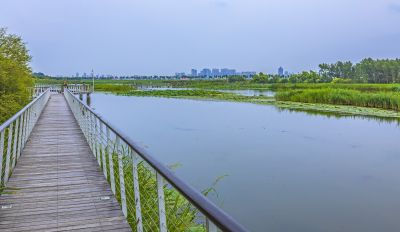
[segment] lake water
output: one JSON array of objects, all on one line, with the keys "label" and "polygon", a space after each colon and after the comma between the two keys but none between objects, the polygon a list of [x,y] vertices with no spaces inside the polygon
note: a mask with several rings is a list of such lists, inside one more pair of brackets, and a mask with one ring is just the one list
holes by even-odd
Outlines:
[{"label": "lake water", "polygon": [[[221,92],[234,93],[239,95],[248,96],[264,96],[273,97],[275,94],[275,92],[271,90],[259,90],[249,89],[246,89],[242,90],[214,90],[217,91]],[[159,91],[166,90],[192,90],[196,88],[183,88],[163,87],[151,87],[145,86],[147,87],[142,87],[139,89],[144,90],[161,90]]]},{"label": "lake water", "polygon": [[102,115],[165,164],[179,163],[183,165],[175,171],[178,175],[199,190],[206,189],[218,176],[227,175],[218,185],[219,199],[212,199],[225,210],[252,231],[269,231],[306,232],[321,231],[336,232],[400,231],[400,142],[400,129],[397,122],[384,122],[371,119],[348,117],[331,117],[279,110],[273,106],[226,102],[119,96],[97,93],[92,96],[92,106]]}]

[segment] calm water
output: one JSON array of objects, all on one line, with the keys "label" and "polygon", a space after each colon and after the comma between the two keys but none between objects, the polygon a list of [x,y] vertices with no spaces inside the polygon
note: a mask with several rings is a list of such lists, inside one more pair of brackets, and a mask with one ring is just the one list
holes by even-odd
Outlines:
[{"label": "calm water", "polygon": [[234,93],[239,95],[248,96],[266,96],[273,97],[275,94],[275,92],[270,90],[257,90],[247,89],[245,90],[219,90],[217,91],[223,92]]},{"label": "calm water", "polygon": [[[248,96],[267,96],[271,97],[275,95],[275,92],[271,90],[257,90],[249,89],[246,89],[242,90],[214,90],[217,91],[230,93],[234,93],[239,95]],[[151,87],[145,86],[147,87],[142,87],[139,89],[144,90],[188,90],[192,90],[195,88],[183,88],[163,87]]]},{"label": "calm water", "polygon": [[338,118],[314,115],[298,112],[281,111],[272,106],[237,103],[144,97],[131,97],[100,94],[93,94],[92,99],[92,106],[102,115],[149,151],[164,164],[183,164],[175,173],[199,190],[209,187],[216,177],[228,174],[218,185],[219,200],[214,199],[218,204],[252,231],[286,231],[291,232],[342,231],[400,231],[400,129],[396,122],[386,122],[357,118]]}]

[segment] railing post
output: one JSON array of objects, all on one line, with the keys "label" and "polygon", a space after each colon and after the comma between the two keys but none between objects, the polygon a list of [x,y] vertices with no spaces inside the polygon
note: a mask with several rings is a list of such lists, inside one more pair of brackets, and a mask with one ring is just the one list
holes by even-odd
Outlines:
[{"label": "railing post", "polygon": [[11,147],[12,143],[13,127],[14,122],[10,124],[8,134],[8,140],[7,151],[5,165],[4,183],[7,183],[8,181],[9,176],[10,172],[10,163]]},{"label": "railing post", "polygon": [[165,205],[164,187],[163,178],[158,172],[156,172],[157,184],[158,203],[159,218],[160,228],[160,232],[167,232],[166,214]]},{"label": "railing post", "polygon": [[15,127],[14,138],[13,145],[12,162],[12,170],[15,167],[17,154],[17,146],[18,140],[19,124],[19,117],[18,117],[15,123]]},{"label": "railing post", "polygon": [[137,155],[133,152],[132,153],[132,157],[133,163],[132,168],[133,166],[133,180],[134,190],[135,206],[136,218],[137,228],[137,232],[143,232],[142,216],[141,212],[140,195],[139,183],[138,176],[138,159]]},{"label": "railing post", "polygon": [[110,135],[110,130],[108,126],[106,126],[107,145],[107,150],[109,162],[109,169],[110,177],[111,189],[114,194],[116,193],[115,188],[115,178],[114,174],[113,159],[113,150],[111,147],[112,145]]},{"label": "railing post", "polygon": [[2,183],[5,183],[3,182],[2,181],[2,175],[3,177],[2,173],[3,165],[4,147],[4,135],[5,131],[1,131],[0,138],[0,187]]},{"label": "railing post", "polygon": [[[107,177],[107,169],[106,160],[106,156],[107,142],[109,141],[106,141],[106,144],[101,143],[101,154],[102,160],[103,172],[106,179]],[[103,134],[103,123],[100,121],[99,120],[100,126],[100,135],[102,138]]]},{"label": "railing post", "polygon": [[121,202],[123,214],[127,217],[127,212],[126,197],[125,186],[124,175],[123,156],[123,149],[120,150],[120,147],[122,147],[120,143],[120,139],[117,134],[116,136],[116,140],[115,144],[116,150],[118,157],[118,164],[119,174],[120,190]]}]

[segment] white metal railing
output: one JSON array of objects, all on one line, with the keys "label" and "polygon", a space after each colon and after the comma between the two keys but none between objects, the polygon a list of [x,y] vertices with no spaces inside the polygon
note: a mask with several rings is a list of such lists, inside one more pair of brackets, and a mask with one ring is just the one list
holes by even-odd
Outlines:
[{"label": "white metal railing", "polygon": [[112,126],[75,96],[70,90],[65,90],[64,95],[90,147],[111,187],[112,191],[115,195],[121,206],[123,213],[134,231],[159,231],[163,232],[170,231],[207,231],[211,232],[224,231],[248,231],[211,202],[202,194],[191,187],[177,177],[167,168],[138,146],[121,132]]},{"label": "white metal railing", "polygon": [[44,91],[21,110],[0,126],[0,189],[6,185],[11,174],[19,158],[32,130],[45,106],[50,96],[50,90],[48,89]]},{"label": "white metal railing", "polygon": [[91,93],[93,89],[91,85],[89,84],[68,84],[62,85],[64,84],[35,84],[35,86],[31,88],[30,89],[31,96],[34,98],[38,96],[42,93],[48,89],[50,89],[51,94],[52,93],[62,93],[64,88],[65,88],[69,89],[72,93],[76,94],[80,94]]}]

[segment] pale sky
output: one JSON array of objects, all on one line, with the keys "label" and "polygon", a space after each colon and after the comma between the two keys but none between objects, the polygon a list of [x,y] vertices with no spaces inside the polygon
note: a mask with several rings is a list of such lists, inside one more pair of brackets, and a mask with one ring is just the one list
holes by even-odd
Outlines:
[{"label": "pale sky", "polygon": [[391,58],[400,57],[400,0],[196,0],[0,0],[0,27],[7,27],[9,32],[21,35],[27,43],[33,57],[31,64],[33,70],[53,75],[71,75],[77,73],[89,72],[93,68],[96,73],[119,75],[134,75],[173,74],[177,72],[189,72],[191,68],[234,68],[240,71],[261,71],[275,74],[279,65],[292,72],[315,69],[319,63],[341,60],[358,61],[364,57],[381,58]]}]

